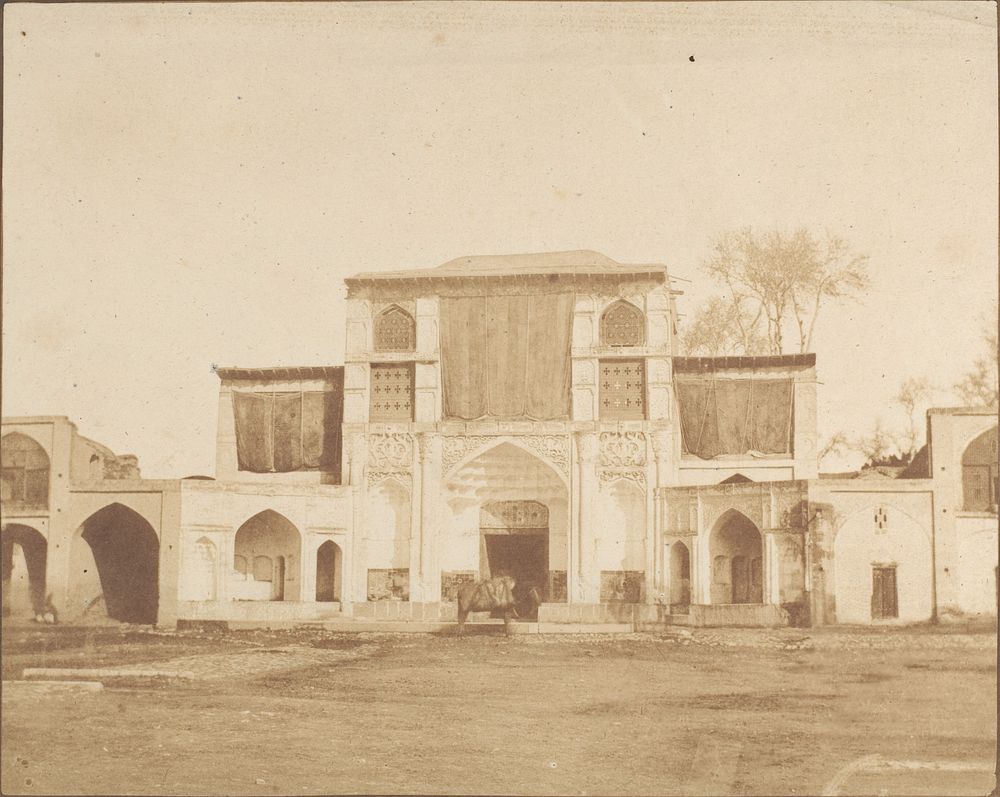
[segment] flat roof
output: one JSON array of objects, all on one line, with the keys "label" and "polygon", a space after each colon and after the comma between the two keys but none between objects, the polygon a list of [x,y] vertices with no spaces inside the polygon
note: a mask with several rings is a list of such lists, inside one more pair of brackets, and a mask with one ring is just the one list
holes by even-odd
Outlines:
[{"label": "flat roof", "polygon": [[675,372],[702,372],[723,369],[749,369],[779,367],[811,367],[816,365],[816,355],[812,353],[800,354],[757,356],[692,357],[673,357],[673,368]]},{"label": "flat roof", "polygon": [[318,379],[338,379],[343,373],[343,366],[276,366],[257,368],[233,367],[218,367],[214,369],[220,379],[279,380]]},{"label": "flat roof", "polygon": [[928,414],[956,415],[998,415],[998,408],[994,407],[974,407],[967,406],[963,407],[952,407],[930,408],[927,411]]},{"label": "flat roof", "polygon": [[566,251],[517,254],[485,255],[465,256],[454,259],[434,268],[369,272],[358,273],[344,280],[348,284],[370,281],[502,277],[529,277],[559,275],[571,276],[602,275],[633,276],[644,275],[665,280],[669,279],[666,266],[662,264],[623,264],[593,250],[572,250]]}]

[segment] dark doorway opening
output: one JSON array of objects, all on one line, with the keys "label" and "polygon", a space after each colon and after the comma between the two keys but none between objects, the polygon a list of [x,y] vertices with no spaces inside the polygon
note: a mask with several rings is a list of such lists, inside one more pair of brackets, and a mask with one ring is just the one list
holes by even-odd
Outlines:
[{"label": "dark doorway opening", "polygon": [[316,572],[316,602],[336,602],[340,600],[340,573],[341,569],[340,558],[340,550],[336,543],[328,540],[317,549]]},{"label": "dark doorway opening", "polygon": [[687,613],[691,601],[690,588],[690,555],[687,546],[682,542],[678,541],[671,545],[670,556],[670,602],[672,612],[675,608],[682,613]]},{"label": "dark doorway opening", "polygon": [[[485,534],[484,536],[486,552],[486,565],[484,577],[511,576],[515,579],[515,608],[520,619],[537,619],[538,602],[545,600],[548,576],[548,534]],[[536,591],[538,598],[533,600],[531,594],[532,589]]]},{"label": "dark doorway opening", "polygon": [[155,532],[148,522],[133,510],[120,504],[112,504],[96,513],[84,523],[81,538],[88,544],[97,568],[105,610],[108,617],[123,622],[153,625],[156,621],[158,608],[158,587],[159,541]]},{"label": "dark doorway opening", "polygon": [[[40,532],[31,527],[19,525],[4,526],[0,535],[2,546],[3,608],[3,616],[26,616],[29,612],[36,617],[44,613],[46,605],[46,562],[47,542]],[[16,572],[15,559],[23,563],[26,572]]]}]

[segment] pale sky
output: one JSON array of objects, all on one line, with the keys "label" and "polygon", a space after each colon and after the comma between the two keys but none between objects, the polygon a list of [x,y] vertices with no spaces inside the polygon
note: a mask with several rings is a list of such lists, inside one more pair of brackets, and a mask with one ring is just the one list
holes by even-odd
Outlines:
[{"label": "pale sky", "polygon": [[977,356],[997,291],[997,137],[996,12],[992,3],[778,3],[666,4],[17,4],[4,7],[3,292],[3,415],[67,414],[83,433],[123,453],[136,453],[145,477],[213,474],[218,382],[210,367],[339,364],[343,357],[345,276],[358,271],[434,266],[461,255],[593,248],[621,262],[661,262],[689,283],[678,307],[688,317],[714,289],[698,271],[716,235],[736,227],[831,230],[871,257],[872,289],[863,302],[824,309],[817,328],[820,433],[866,431],[877,417],[898,422],[890,400],[903,378],[925,375],[948,389]]}]

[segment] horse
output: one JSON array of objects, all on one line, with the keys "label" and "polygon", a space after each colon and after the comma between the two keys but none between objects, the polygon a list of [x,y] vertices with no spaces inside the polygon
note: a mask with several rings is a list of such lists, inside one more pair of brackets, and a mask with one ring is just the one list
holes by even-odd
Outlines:
[{"label": "horse", "polygon": [[462,586],[458,591],[458,635],[464,635],[464,625],[470,612],[490,611],[492,613],[501,612],[504,620],[505,634],[510,636],[510,619],[516,615],[514,594],[515,580],[512,576],[501,576]]}]

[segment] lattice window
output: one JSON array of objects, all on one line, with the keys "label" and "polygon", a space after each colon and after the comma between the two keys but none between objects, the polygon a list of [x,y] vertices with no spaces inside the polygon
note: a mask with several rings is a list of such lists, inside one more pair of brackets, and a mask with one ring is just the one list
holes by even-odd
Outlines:
[{"label": "lattice window", "polygon": [[397,306],[392,306],[381,313],[375,318],[374,333],[375,351],[386,352],[407,352],[415,350],[415,321],[407,312]]},{"label": "lattice window", "polygon": [[645,372],[643,360],[627,360],[622,359],[600,361],[600,414],[601,418],[641,419],[645,418]]},{"label": "lattice window", "polygon": [[511,501],[491,502],[483,506],[480,512],[480,528],[492,528],[509,529],[524,528],[533,529],[548,528],[549,513],[547,508],[542,502],[530,501]]},{"label": "lattice window", "polygon": [[0,447],[2,451],[2,502],[13,508],[25,508],[30,507],[45,508],[48,504],[49,474],[49,458],[43,448],[35,441],[29,437],[19,433],[11,433],[3,437]]},{"label": "lattice window", "polygon": [[998,428],[994,427],[973,440],[966,449],[962,458],[963,508],[968,511],[996,512],[998,500],[998,448]]},{"label": "lattice window", "polygon": [[624,301],[618,301],[611,305],[604,313],[601,320],[601,336],[602,344],[606,346],[635,346],[642,345],[644,341],[645,321],[643,314],[636,306]]},{"label": "lattice window", "polygon": [[412,363],[402,363],[400,364],[372,364],[371,369],[371,388],[370,421],[411,421],[413,417],[414,393],[414,375]]}]

